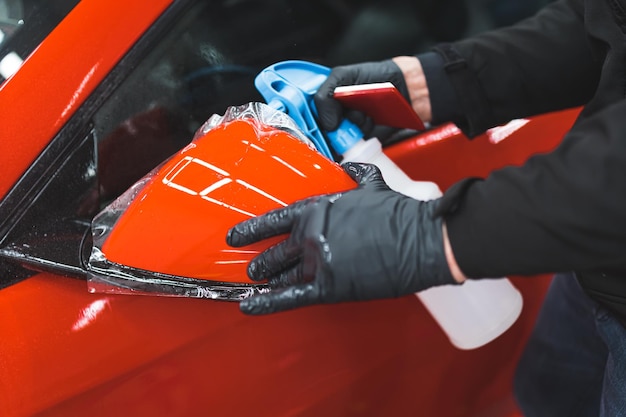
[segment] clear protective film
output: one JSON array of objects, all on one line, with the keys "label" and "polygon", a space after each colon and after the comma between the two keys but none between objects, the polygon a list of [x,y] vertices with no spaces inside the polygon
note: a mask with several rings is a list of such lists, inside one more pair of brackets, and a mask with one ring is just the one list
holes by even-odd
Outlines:
[{"label": "clear protective film", "polygon": [[269,127],[287,132],[297,139],[315,149],[313,142],[304,134],[300,128],[292,118],[282,111],[273,108],[266,104],[258,102],[252,102],[247,104],[239,106],[232,106],[227,109],[223,116],[215,114],[208,119],[196,132],[194,136],[194,140],[205,135],[210,131],[215,128],[235,120],[244,119],[252,120],[264,126]]},{"label": "clear protective film", "polygon": [[[243,121],[251,126],[246,132],[256,132],[257,137],[262,136],[263,141],[274,140],[275,132],[280,132],[298,147],[300,154],[304,151],[317,155],[314,145],[301,131],[289,116],[262,103],[249,103],[244,105],[229,107],[223,116],[215,114],[199,128],[190,144],[154,169],[101,211],[93,220],[91,229],[93,242],[86,268],[88,272],[88,290],[95,293],[138,294],[202,298],[237,301],[257,293],[270,291],[266,284],[257,284],[244,277],[238,280],[221,280],[219,274],[214,273],[199,278],[191,274],[180,274],[127,264],[113,260],[107,250],[107,242],[118,228],[128,227],[127,211],[137,206],[150,196],[149,188],[159,187],[173,189],[175,182],[164,179],[163,170],[173,171],[168,167],[173,164],[178,174],[182,169],[178,159],[190,166],[209,166],[218,171],[223,171],[213,165],[185,155],[186,150],[206,146],[207,138],[216,130],[220,130],[221,138],[242,134],[236,132],[229,136],[229,125],[237,121]],[[221,209],[234,208],[224,202],[209,198],[208,193],[220,185],[232,181],[228,176],[199,192],[191,191],[181,186],[177,186],[183,199],[194,193],[206,201],[213,200]],[[245,259],[227,259],[214,262],[222,264],[243,264],[259,251],[247,251]],[[144,230],[151,233],[161,227],[161,213],[157,213],[154,222]],[[229,146],[229,142],[216,144],[214,139],[212,153],[218,153]],[[169,205],[180,206],[182,211],[185,203],[167,201]],[[244,157],[250,157],[245,155],[234,158],[233,164],[238,165]],[[181,213],[180,218],[186,218],[189,214],[198,215],[196,209],[194,213]],[[221,249],[225,256],[236,250]],[[247,217],[261,213],[248,210]],[[136,246],[121,249],[137,250]],[[278,156],[273,155],[274,159],[282,160]],[[255,134],[247,136],[253,139]],[[225,234],[220,240],[225,241]],[[147,246],[143,252],[150,250]],[[155,259],[161,255],[154,254]],[[297,169],[292,169],[301,174]]]}]

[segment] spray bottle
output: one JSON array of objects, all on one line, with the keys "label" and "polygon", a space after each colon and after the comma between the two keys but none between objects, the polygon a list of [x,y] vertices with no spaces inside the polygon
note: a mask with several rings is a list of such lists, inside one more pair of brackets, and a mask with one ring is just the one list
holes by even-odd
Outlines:
[{"label": "spray bottle", "polygon": [[[456,348],[467,350],[485,345],[506,331],[517,319],[521,312],[523,301],[520,293],[506,277],[494,279],[468,280],[462,285],[434,287],[416,294]],[[304,61],[284,61],[272,65],[261,72],[255,79],[255,85],[269,105],[288,114],[312,141],[321,153],[332,159],[332,154],[326,140],[317,125],[313,97],[330,72],[330,68]],[[363,162],[377,165],[390,188],[415,199],[428,200],[439,198],[442,194],[436,183],[425,181],[415,181],[409,177],[383,152],[381,142],[376,138],[364,139],[360,128],[345,118],[336,131],[326,133],[328,142],[335,152],[343,157],[342,162]]]}]

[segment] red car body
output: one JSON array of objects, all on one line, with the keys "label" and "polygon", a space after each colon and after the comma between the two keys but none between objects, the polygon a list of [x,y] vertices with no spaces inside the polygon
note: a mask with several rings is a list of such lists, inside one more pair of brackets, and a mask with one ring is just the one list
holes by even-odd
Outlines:
[{"label": "red car body", "polygon": [[[89,294],[84,280],[51,271],[38,272],[0,290],[0,415],[8,417],[29,416],[113,415],[154,416],[373,416],[390,415],[511,417],[519,415],[512,399],[511,384],[515,364],[536,317],[549,277],[509,277],[524,295],[524,312],[514,326],[491,344],[473,351],[455,350],[414,295],[392,300],[313,307],[266,317],[247,317],[240,313],[236,303],[160,297]],[[111,71],[161,15],[172,6],[173,0],[153,0],[146,2],[82,0],[25,61],[20,70],[0,86],[0,198],[6,198],[20,186],[20,180]],[[443,189],[465,176],[485,176],[501,166],[523,163],[531,154],[552,150],[576,117],[577,109],[535,117],[524,123],[468,141],[453,125],[442,126],[386,147],[387,154],[415,179],[436,181]]]}]

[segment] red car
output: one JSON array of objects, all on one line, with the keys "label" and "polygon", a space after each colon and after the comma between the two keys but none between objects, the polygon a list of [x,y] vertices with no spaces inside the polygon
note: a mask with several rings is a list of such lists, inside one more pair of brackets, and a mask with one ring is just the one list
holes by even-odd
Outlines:
[{"label": "red car", "polygon": [[[535,319],[549,277],[525,278],[509,277],[524,295],[524,313],[505,334],[482,348],[465,352],[454,348],[416,297],[308,308],[266,317],[248,317],[240,313],[236,303],[200,299],[100,294],[87,292],[85,261],[90,249],[90,223],[96,214],[147,172],[188,143],[199,126],[212,114],[222,114],[227,106],[261,100],[252,81],[260,69],[284,59],[305,59],[331,65],[365,57],[348,55],[350,42],[368,40],[349,37],[363,6],[351,3],[304,1],[232,1],[152,0],[142,2],[103,0],[25,1],[0,1],[0,415],[8,417],[92,415],[171,416],[376,416],[389,415],[510,417],[518,415],[511,393],[512,372]],[[414,179],[435,181],[443,188],[468,175],[484,176],[507,164],[522,164],[531,154],[552,150],[577,115],[577,109],[510,123],[470,141],[451,124],[420,133],[397,134],[386,141],[386,153]],[[395,31],[381,48],[410,48],[398,43]],[[374,60],[377,45],[370,45]]]}]

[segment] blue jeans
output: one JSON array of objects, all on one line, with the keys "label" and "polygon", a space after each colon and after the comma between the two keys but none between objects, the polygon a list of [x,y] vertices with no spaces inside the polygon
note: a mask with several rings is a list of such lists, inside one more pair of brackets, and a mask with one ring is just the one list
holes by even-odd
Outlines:
[{"label": "blue jeans", "polygon": [[532,334],[518,365],[514,382],[514,390],[517,401],[525,417],[609,417],[626,416],[626,330],[614,317],[586,295],[573,274],[559,274],[554,277]]}]

